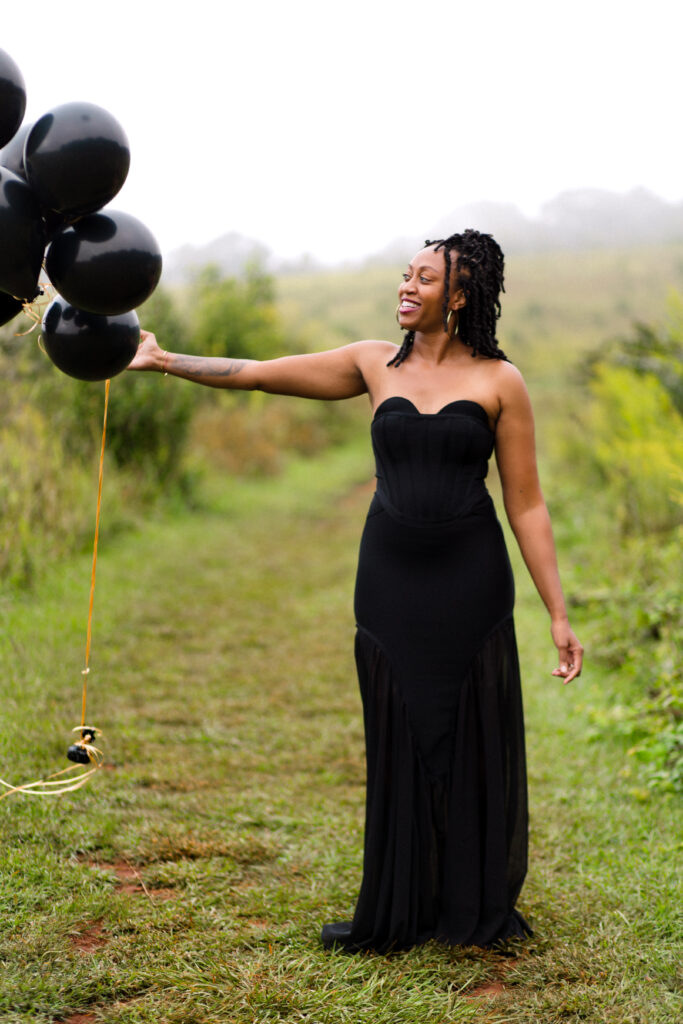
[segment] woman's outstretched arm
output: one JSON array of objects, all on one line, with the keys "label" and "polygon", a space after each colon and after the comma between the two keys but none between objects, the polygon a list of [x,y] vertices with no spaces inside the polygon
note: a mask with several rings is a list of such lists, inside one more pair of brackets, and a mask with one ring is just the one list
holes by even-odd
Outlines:
[{"label": "woman's outstretched arm", "polygon": [[507,516],[530,574],[551,618],[551,633],[559,655],[559,666],[552,672],[568,683],[581,673],[583,649],[570,626],[560,580],[550,519],[538,478],[535,450],[533,415],[526,387],[520,373],[510,364],[502,364],[501,409],[496,429],[496,458],[500,473]]},{"label": "woman's outstretched arm", "polygon": [[363,394],[368,390],[365,380],[365,369],[376,360],[379,349],[383,358],[387,349],[396,349],[388,343],[377,341],[363,341],[320,353],[293,355],[271,360],[256,360],[198,356],[167,352],[159,346],[154,334],[141,330],[141,342],[136,355],[127,369],[168,373],[209,387],[245,390],[260,390],[271,393],[319,399],[341,399]]}]

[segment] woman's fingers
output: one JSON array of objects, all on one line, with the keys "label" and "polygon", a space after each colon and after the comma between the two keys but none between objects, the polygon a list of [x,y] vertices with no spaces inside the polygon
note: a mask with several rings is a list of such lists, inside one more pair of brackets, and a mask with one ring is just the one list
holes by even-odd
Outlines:
[{"label": "woman's fingers", "polygon": [[559,667],[553,670],[552,675],[563,679],[565,685],[581,674],[583,663],[583,647],[570,629],[568,637],[556,642],[559,656]]},{"label": "woman's fingers", "polygon": [[151,332],[141,329],[140,332],[140,340],[136,354],[132,361],[127,368],[130,370],[153,370],[158,369],[159,355],[161,351],[158,345],[155,335]]}]

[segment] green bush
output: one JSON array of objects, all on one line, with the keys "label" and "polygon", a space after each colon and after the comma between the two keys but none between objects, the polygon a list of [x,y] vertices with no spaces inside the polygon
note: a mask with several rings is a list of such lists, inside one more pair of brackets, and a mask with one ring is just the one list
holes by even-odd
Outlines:
[{"label": "green bush", "polygon": [[625,367],[640,375],[650,375],[656,377],[669,396],[678,413],[683,416],[683,295],[674,292],[669,296],[667,322],[660,329],[640,322],[636,323],[631,336],[620,339],[607,349],[606,353],[595,353],[589,363],[590,367],[607,359],[612,364]]},{"label": "green bush", "polygon": [[[291,453],[312,454],[342,439],[354,429],[357,418],[349,403],[325,403],[236,391],[222,392],[210,389],[194,389],[201,392],[191,430],[191,451],[201,465],[238,475],[252,476],[277,472]],[[247,267],[244,279],[222,277],[218,268],[208,265],[197,277],[189,295],[188,317],[191,321],[190,351],[204,355],[265,360],[304,350],[304,340],[285,330],[276,303],[275,282],[257,262]]]},{"label": "green bush", "polygon": [[82,539],[83,532],[92,518],[92,508],[86,508],[87,482],[82,467],[71,465],[57,436],[53,431],[48,417],[35,406],[18,404],[10,412],[6,406],[0,433],[0,559],[0,576],[15,584],[25,585],[33,579],[41,561],[46,557],[46,535],[50,536],[49,546],[57,554],[63,554],[68,548],[68,538],[76,534]]},{"label": "green bush", "polygon": [[[39,328],[21,336],[32,323],[22,315],[0,330],[0,475],[0,579],[15,585],[28,585],[39,572],[41,565],[92,543],[105,384],[78,381],[58,371],[41,349]],[[160,376],[125,373],[112,380],[107,435],[103,522],[103,536],[133,523],[143,507],[173,486],[185,485],[187,471],[183,457],[195,397],[192,388],[166,388]],[[185,348],[184,329],[170,296],[159,288],[140,312],[142,322],[163,334],[170,346]]]},{"label": "green bush", "polygon": [[673,294],[669,297],[667,321],[659,328],[636,322],[630,335],[606,343],[587,357],[579,379],[588,390],[589,398],[577,412],[578,430],[569,431],[566,456],[573,466],[578,460],[593,483],[607,485],[622,533],[631,536],[671,530],[683,521],[683,297]]},{"label": "green bush", "polygon": [[[590,609],[594,656],[618,672],[628,684],[629,700],[616,702],[608,711],[593,712],[594,737],[611,731],[628,738],[630,754],[649,788],[683,791],[683,665],[680,654],[683,644],[683,623],[680,612],[683,601],[683,583],[680,572],[680,553],[683,530],[678,529],[667,538],[649,536],[633,539],[612,560],[610,566],[611,585],[583,595],[580,602]],[[633,769],[627,768],[624,774],[633,774]]]},{"label": "green bush", "polygon": [[192,350],[203,355],[242,358],[265,359],[277,357],[292,351],[292,343],[285,333],[276,307],[274,281],[256,262],[247,267],[245,279],[223,278],[217,266],[207,266],[198,274],[191,292],[192,322]]},{"label": "green bush", "polygon": [[614,366],[600,363],[595,366],[590,386],[593,401],[585,418],[587,457],[592,459],[614,496],[617,514],[624,534],[637,534],[670,530],[683,520],[683,510],[680,499],[683,461],[683,417],[677,412],[670,395],[657,376],[651,373],[639,373],[625,366]]},{"label": "green bush", "polygon": [[649,787],[683,791],[683,680],[680,655],[683,639],[680,611],[683,595],[680,565],[681,524],[683,520],[683,304],[676,297],[670,301],[668,324],[660,330],[637,323],[631,336],[607,345],[588,359],[583,379],[589,393],[569,437],[566,458],[575,471],[581,469],[586,490],[595,492],[595,512],[611,515],[615,535],[605,538],[613,546],[608,561],[593,535],[583,548],[583,578],[603,579],[603,585],[593,590],[584,589],[574,602],[591,607],[594,656],[616,670],[629,687],[629,700],[615,703],[609,712],[594,712],[595,732],[613,731],[629,739],[629,751]]},{"label": "green bush", "polygon": [[[111,381],[107,437],[107,450],[117,466],[134,471],[143,494],[154,496],[160,488],[175,484],[184,484],[186,470],[184,457],[192,416],[198,401],[197,389],[177,385],[157,374],[126,372]],[[189,346],[189,334],[169,293],[158,287],[154,294],[138,311],[141,326],[157,334],[164,348],[185,352]],[[99,388],[87,383],[73,382],[70,392],[71,409],[75,438],[69,449],[77,456],[99,444],[101,428],[101,397]]]}]

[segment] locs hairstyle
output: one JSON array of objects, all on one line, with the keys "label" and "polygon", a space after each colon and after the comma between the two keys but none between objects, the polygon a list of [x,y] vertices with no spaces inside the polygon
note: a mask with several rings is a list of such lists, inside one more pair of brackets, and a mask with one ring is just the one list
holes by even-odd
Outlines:
[{"label": "locs hairstyle", "polygon": [[[450,297],[450,281],[454,255],[458,284],[463,290],[466,302],[458,317],[458,336],[461,342],[471,348],[473,357],[479,354],[488,358],[507,360],[506,354],[499,348],[495,335],[496,323],[501,313],[500,292],[504,290],[504,257],[501,248],[491,235],[468,229],[460,234],[454,234],[445,239],[425,241],[425,247],[434,246],[436,251],[443,249],[445,260],[445,276],[443,306],[443,329],[447,329],[448,304]],[[399,366],[409,355],[413,347],[415,331],[407,333],[397,354],[387,365]]]}]

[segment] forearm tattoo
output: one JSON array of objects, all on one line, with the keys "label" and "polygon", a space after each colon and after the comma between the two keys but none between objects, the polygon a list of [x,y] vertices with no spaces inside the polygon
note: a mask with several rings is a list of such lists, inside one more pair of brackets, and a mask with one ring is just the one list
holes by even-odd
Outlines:
[{"label": "forearm tattoo", "polygon": [[177,355],[174,361],[173,370],[180,375],[185,374],[190,375],[200,381],[208,382],[212,380],[218,381],[238,374],[247,363],[247,359],[212,358],[182,355]]}]

